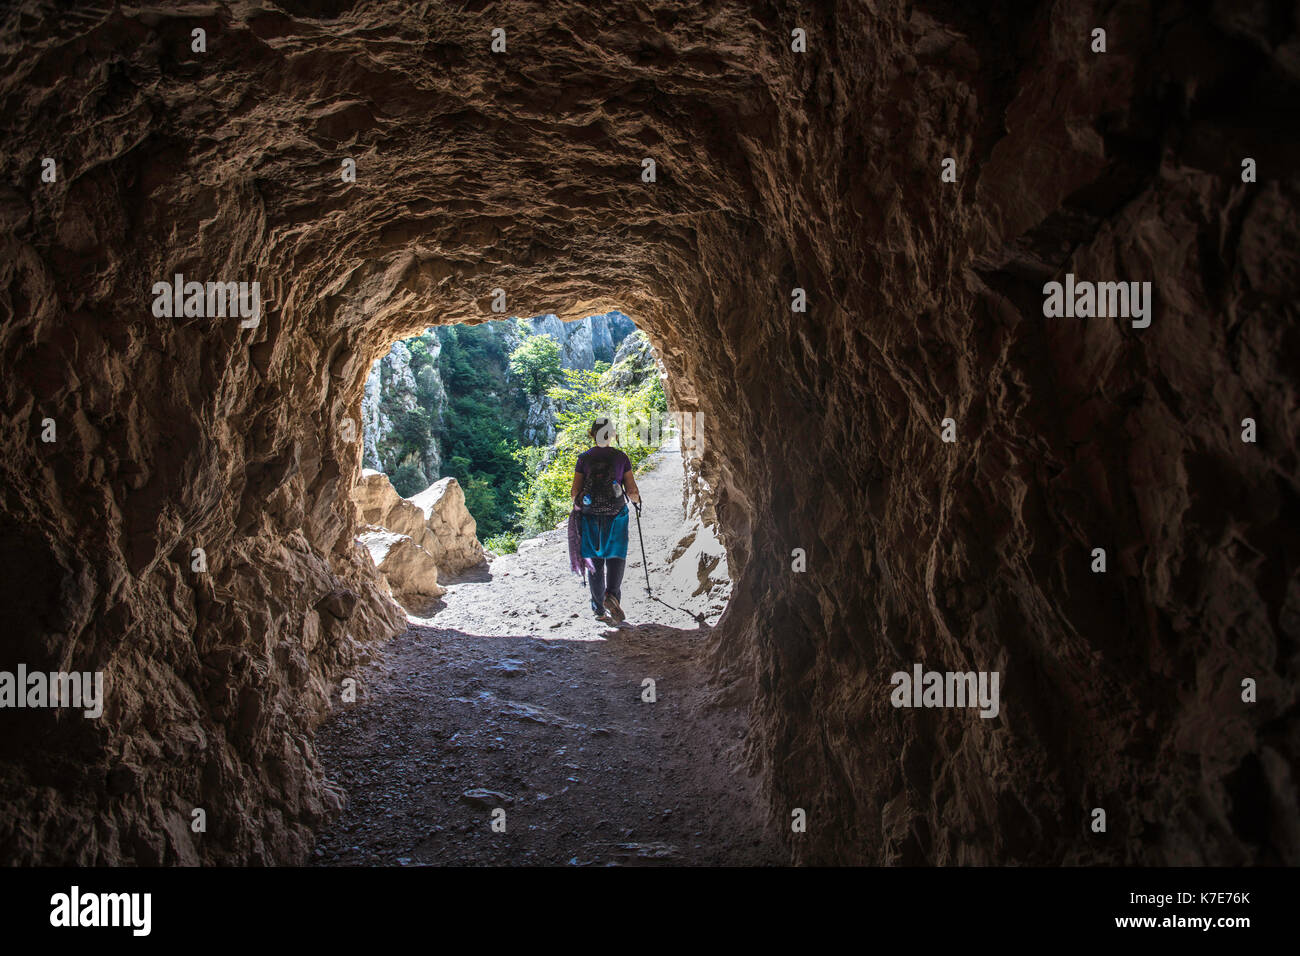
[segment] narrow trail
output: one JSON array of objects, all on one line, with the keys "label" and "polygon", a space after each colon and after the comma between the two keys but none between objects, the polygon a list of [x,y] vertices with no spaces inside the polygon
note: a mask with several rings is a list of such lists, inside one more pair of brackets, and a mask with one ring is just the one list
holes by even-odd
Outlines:
[{"label": "narrow trail", "polygon": [[[484,570],[440,582],[449,589],[430,618],[410,617],[411,623],[492,635],[530,634],[553,639],[599,640],[610,627],[591,616],[584,581],[569,571],[566,531],[553,530],[522,542],[518,553],[497,558]],[[645,504],[640,521],[654,594],[691,613],[679,612],[646,598],[645,579],[635,515],[630,518],[628,561],[622,588],[622,603],[630,623],[652,622],[694,630],[698,626],[692,614],[701,612],[714,624],[725,606],[725,599],[710,601],[691,597],[699,582],[689,560],[673,562],[682,540],[692,534],[696,526],[682,515],[683,472],[679,446],[674,438],[638,470],[637,480]]]},{"label": "narrow trail", "polygon": [[[618,629],[592,619],[582,581],[569,572],[564,532],[548,532],[483,570],[446,583],[448,591],[432,618],[417,618],[357,676],[362,699],[337,711],[317,732],[317,748],[328,778],[348,794],[344,813],[318,837],[316,865],[752,865],[784,862],[784,853],[765,823],[753,780],[741,768],[747,715],[741,709],[715,704],[707,680],[708,629],[647,599],[634,527],[622,600],[630,621]],[[667,582],[671,554],[682,538],[680,457],[674,447],[664,447],[639,480],[647,505],[642,519],[653,583]],[[505,832],[493,832],[493,810],[505,810]],[[646,679],[654,681],[655,702],[644,701]],[[646,622],[671,619],[691,629]],[[716,604],[705,611],[713,621],[722,608]]]}]

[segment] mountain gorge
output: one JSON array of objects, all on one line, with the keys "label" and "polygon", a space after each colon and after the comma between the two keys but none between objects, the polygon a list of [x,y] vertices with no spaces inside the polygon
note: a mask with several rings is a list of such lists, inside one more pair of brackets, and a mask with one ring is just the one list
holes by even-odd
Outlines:
[{"label": "mountain gorge", "polygon": [[[375,362],[366,381],[361,416],[363,467],[385,473],[399,494],[410,498],[445,476],[455,477],[464,489],[467,506],[478,522],[481,538],[499,534],[510,526],[511,499],[523,477],[515,453],[521,447],[549,445],[556,440],[559,406],[545,391],[550,378],[534,388],[511,371],[511,356],[528,337],[541,336],[555,343],[555,360],[561,370],[592,371],[607,368],[621,357],[635,356],[634,369],[626,363],[619,380],[625,387],[657,365],[647,340],[637,335],[632,319],[617,311],[563,323],[553,314],[426,329],[422,334],[395,342],[385,356]],[[634,341],[636,345],[620,354],[620,349]]]}]

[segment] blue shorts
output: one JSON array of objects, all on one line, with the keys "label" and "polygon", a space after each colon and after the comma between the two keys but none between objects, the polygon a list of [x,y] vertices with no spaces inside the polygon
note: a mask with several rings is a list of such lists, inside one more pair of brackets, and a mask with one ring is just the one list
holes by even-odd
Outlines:
[{"label": "blue shorts", "polygon": [[612,558],[626,560],[628,544],[628,509],[625,504],[617,515],[584,515],[580,516],[581,534],[581,557],[607,559]]}]

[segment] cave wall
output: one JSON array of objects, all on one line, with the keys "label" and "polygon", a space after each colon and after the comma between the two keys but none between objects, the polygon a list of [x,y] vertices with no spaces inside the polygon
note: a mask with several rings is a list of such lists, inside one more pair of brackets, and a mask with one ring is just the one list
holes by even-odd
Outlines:
[{"label": "cave wall", "polygon": [[[0,381],[4,418],[0,665],[106,671],[104,718],[10,710],[0,746],[0,858],[20,862],[293,862],[339,797],[319,776],[310,735],[352,665],[403,624],[355,547],[346,491],[360,469],[359,412],[366,370],[392,341],[433,323],[489,320],[493,290],[506,289],[509,313],[574,318],[621,308],[649,334],[671,377],[672,406],[705,415],[705,473],[736,585],[715,637],[718,678],[756,693],[750,752],[783,832],[795,807],[808,811],[808,832],[786,835],[798,863],[1240,863],[1300,861],[1295,805],[1297,581],[1296,336],[1296,23],[1270,7],[998,2],[975,14],[947,2],[602,4],[232,3],[226,8],[52,9],[28,3],[4,15]],[[1147,330],[1109,319],[1043,319],[1041,284],[1064,275],[1153,281],[1156,312]],[[937,670],[999,670],[1001,714],[891,708],[889,675],[918,662]],[[150,286],[178,272],[198,281],[260,280],[266,308],[254,330],[225,319],[155,319]],[[1259,680],[1258,703],[1240,702],[1241,677]],[[1259,443],[1240,442],[1240,419],[1257,419]],[[1108,832],[1089,832],[1091,808],[1107,808]],[[1258,160],[1259,182],[1241,183],[1242,157]],[[189,831],[191,808],[207,810],[208,833]],[[1093,27],[1108,29],[1108,52],[1089,51]],[[1096,546],[1109,552],[1107,574],[1088,571]],[[57,158],[58,181],[40,182],[43,156]],[[808,30],[808,53],[790,51],[793,27]],[[488,50],[496,26],[507,29],[507,53]],[[808,312],[791,312],[792,288],[807,290]],[[192,548],[206,549],[209,572],[191,571]],[[956,158],[957,182],[940,181],[942,158]],[[958,441],[940,441],[942,418],[955,419]],[[207,53],[191,51],[193,28],[207,30]],[[657,182],[640,180],[645,156],[657,159]],[[44,418],[57,421],[58,441],[40,441]],[[341,181],[343,158],[356,160],[357,182]]]}]

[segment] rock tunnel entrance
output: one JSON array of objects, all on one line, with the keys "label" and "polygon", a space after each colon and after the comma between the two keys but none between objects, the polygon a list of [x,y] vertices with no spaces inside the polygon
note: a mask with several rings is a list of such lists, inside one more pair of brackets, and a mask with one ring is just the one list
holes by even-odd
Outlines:
[{"label": "rock tunnel entrance", "polygon": [[[338,503],[357,479],[356,439],[345,436],[371,364],[391,343],[435,322],[483,321],[502,290],[512,312],[575,319],[625,306],[647,333],[674,381],[675,405],[712,423],[704,462],[735,585],[709,654],[717,683],[755,700],[745,751],[788,859],[802,863],[1293,863],[1297,608],[1295,396],[1296,171],[1294,62],[1267,11],[999,4],[976,13],[945,3],[690,5],[627,0],[597,15],[578,5],[336,5],[327,17],[249,6],[215,12],[145,7],[66,17],[6,13],[0,310],[5,453],[0,462],[0,598],[9,616],[0,668],[103,673],[103,715],[4,711],[25,732],[0,734],[0,857],[18,863],[276,863],[306,860],[336,809],[311,737],[372,645],[405,630]],[[1110,318],[1048,318],[1039,289],[1064,280],[1153,282],[1154,321],[1142,328]],[[892,675],[912,669],[1001,674],[999,715],[892,706]],[[188,283],[260,283],[257,321],[190,306]],[[179,307],[165,314],[153,289],[176,281]],[[1093,839],[1088,814],[1110,808],[1108,837]],[[1110,31],[1110,54],[1089,47],[1098,23]],[[1240,793],[1268,819],[1243,824]],[[505,18],[510,43],[498,54],[489,40]]]},{"label": "rock tunnel entrance", "polygon": [[[711,628],[723,614],[731,586],[724,547],[711,526],[713,495],[698,473],[706,444],[702,415],[669,415],[670,383],[646,336],[621,312],[564,325],[552,315],[432,328],[397,343],[369,369],[360,417],[361,479],[350,491],[360,524],[358,540],[406,617],[407,630],[351,678],[344,705],[316,734],[326,791],[348,806],[320,835],[311,860],[322,865],[536,864],[553,865],[773,863],[783,857],[739,751],[746,735],[747,700],[718,701],[707,658]],[[586,431],[597,416],[612,422],[612,448],[627,456],[636,479],[624,485],[645,508],[624,516],[626,544],[617,560],[572,573],[576,557],[566,534],[575,461],[593,444]],[[586,578],[595,572],[617,598],[615,619],[594,597]],[[491,839],[483,840],[483,814],[492,815]]]},{"label": "rock tunnel entrance", "polygon": [[[499,557],[527,552],[531,592],[502,607],[503,589],[474,587],[479,619],[463,619],[481,630],[502,614],[525,617],[509,626],[516,631],[549,617],[553,600],[581,607],[589,568],[565,541],[575,463],[593,443],[588,433],[595,419],[610,421],[613,450],[624,457],[636,480],[622,488],[635,496],[620,535],[619,578],[627,577],[637,620],[660,618],[666,610],[676,622],[715,624],[725,608],[731,584],[724,542],[718,539],[712,490],[701,473],[705,442],[704,415],[671,409],[672,385],[649,340],[625,313],[614,312],[564,324],[552,315],[427,328],[417,336],[397,341],[369,370],[357,433],[363,471],[350,496],[363,527],[359,539],[411,621],[429,621],[446,606],[447,579],[478,585],[498,580],[485,566]],[[643,518],[635,505],[653,503]]]}]

